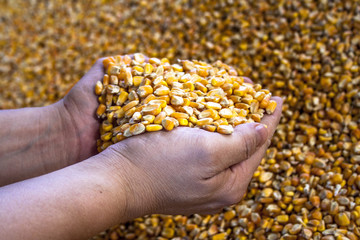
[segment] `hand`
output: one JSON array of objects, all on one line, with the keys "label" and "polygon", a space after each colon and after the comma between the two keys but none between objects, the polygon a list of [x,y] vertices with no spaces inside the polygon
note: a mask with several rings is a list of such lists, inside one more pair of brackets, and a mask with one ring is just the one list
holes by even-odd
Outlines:
[{"label": "hand", "polygon": [[96,82],[100,80],[101,82],[104,75],[104,70],[102,62],[105,58],[99,58],[93,66],[70,91],[58,105],[60,112],[67,112],[69,117],[66,124],[71,124],[75,129],[77,144],[73,147],[77,148],[77,154],[71,162],[70,164],[86,159],[91,156],[97,154],[96,145],[96,141],[99,137],[99,131],[100,123],[95,114],[97,108],[99,104],[94,91]]},{"label": "hand", "polygon": [[179,127],[170,132],[163,131],[151,133],[147,133],[127,139],[106,149],[103,154],[107,167],[113,169],[113,177],[122,182],[122,188],[126,191],[127,218],[129,219],[151,213],[174,214],[208,213],[215,212],[223,207],[239,202],[243,196],[254,172],[259,164],[269,144],[280,118],[282,103],[280,98],[274,97],[278,104],[277,108],[273,115],[266,115],[261,122],[269,127],[267,128],[258,123],[249,123],[238,125],[232,135],[222,135],[195,128]]}]

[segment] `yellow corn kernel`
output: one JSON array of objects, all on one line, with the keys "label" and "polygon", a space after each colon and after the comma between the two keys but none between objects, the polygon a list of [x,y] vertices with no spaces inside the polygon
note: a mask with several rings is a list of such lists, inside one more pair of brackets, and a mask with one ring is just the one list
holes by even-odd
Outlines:
[{"label": "yellow corn kernel", "polygon": [[195,69],[195,64],[193,62],[186,60],[182,62],[183,68],[185,71],[192,71],[190,70]]},{"label": "yellow corn kernel", "polygon": [[224,233],[219,233],[217,234],[212,236],[212,240],[222,240],[227,239],[227,233],[223,232]]},{"label": "yellow corn kernel", "polygon": [[141,98],[144,98],[153,93],[153,88],[149,85],[144,85],[146,86],[142,86],[138,88],[137,92]]},{"label": "yellow corn kernel", "polygon": [[99,118],[105,113],[106,107],[104,104],[100,104],[97,109],[96,113]]},{"label": "yellow corn kernel", "polygon": [[152,100],[156,99],[155,95],[151,94],[149,94],[142,102],[143,104],[147,104]]},{"label": "yellow corn kernel", "polygon": [[123,62],[127,65],[129,65],[130,64],[132,60],[130,56],[129,55],[125,55],[124,57],[123,55]]},{"label": "yellow corn kernel", "polygon": [[135,101],[132,101],[127,104],[122,108],[124,112],[125,112],[134,107],[138,105],[139,103],[139,101],[137,100],[133,100]]},{"label": "yellow corn kernel", "polygon": [[187,82],[183,83],[183,89],[186,90],[190,91],[191,92],[195,90],[195,87],[193,83],[191,82]]},{"label": "yellow corn kernel", "polygon": [[232,134],[234,130],[234,128],[230,125],[219,125],[217,128],[217,132],[223,134]]},{"label": "yellow corn kernel", "polygon": [[173,112],[170,116],[175,118],[178,119],[182,119],[180,118],[187,119],[189,118],[189,116],[187,113],[177,112]]},{"label": "yellow corn kernel", "polygon": [[121,126],[118,126],[113,128],[112,127],[111,132],[113,133],[113,137],[114,136],[120,132],[121,132]]},{"label": "yellow corn kernel", "polygon": [[120,66],[110,65],[108,69],[108,75],[118,75],[120,73],[121,69],[121,68]]},{"label": "yellow corn kernel", "polygon": [[115,111],[114,116],[115,118],[119,119],[124,117],[125,113],[125,110],[124,112],[123,108],[120,109]]},{"label": "yellow corn kernel", "polygon": [[164,86],[161,86],[157,88],[156,89],[154,92],[155,95],[158,96],[168,95],[170,91],[168,87]]},{"label": "yellow corn kernel", "polygon": [[289,216],[287,215],[278,215],[275,219],[278,223],[283,224],[287,223],[289,220]]},{"label": "yellow corn kernel", "polygon": [[136,111],[136,107],[134,107],[130,109],[125,112],[124,117],[127,118],[131,118]]},{"label": "yellow corn kernel", "polygon": [[170,106],[167,106],[162,110],[167,114],[165,115],[169,116],[174,112],[175,112],[174,108]]},{"label": "yellow corn kernel", "polygon": [[270,100],[267,106],[266,107],[266,113],[268,114],[272,114],[274,112],[277,105],[277,102],[273,100]]},{"label": "yellow corn kernel", "polygon": [[109,57],[103,60],[103,66],[106,68],[108,68],[110,64],[115,64],[115,59],[113,57]]},{"label": "yellow corn kernel", "polygon": [[139,87],[144,78],[145,77],[139,76],[134,76],[133,79],[133,84],[135,87]]},{"label": "yellow corn kernel", "polygon": [[163,129],[163,126],[158,124],[148,124],[150,125],[146,125],[146,131],[150,132],[159,131]]},{"label": "yellow corn kernel", "polygon": [[166,118],[162,120],[162,126],[163,126],[165,130],[170,131],[176,126],[174,125],[176,125],[174,120],[176,119],[170,117],[166,117]]},{"label": "yellow corn kernel", "polygon": [[190,99],[188,98],[183,98],[184,104],[183,102],[183,106],[189,106],[190,104]]},{"label": "yellow corn kernel", "polygon": [[125,71],[125,85],[128,86],[133,86],[133,77],[130,69],[128,68],[126,68]]},{"label": "yellow corn kernel", "polygon": [[116,102],[116,105],[121,106],[125,103],[128,98],[128,94],[129,95],[126,91],[122,91],[119,96]]},{"label": "yellow corn kernel", "polygon": [[256,122],[260,122],[261,120],[261,118],[259,114],[252,114],[250,115],[251,119],[252,119]]},{"label": "yellow corn kernel", "polygon": [[348,216],[345,212],[342,212],[335,215],[335,222],[340,226],[346,226],[350,225],[350,220]]},{"label": "yellow corn kernel", "polygon": [[254,96],[255,99],[259,102],[261,102],[265,96],[266,94],[263,92],[257,92]]},{"label": "yellow corn kernel", "polygon": [[135,66],[134,65],[133,70],[139,73],[143,73],[144,71],[144,69],[140,66]]},{"label": "yellow corn kernel", "polygon": [[109,75],[105,74],[103,78],[103,80],[102,84],[105,86],[109,84]]},{"label": "yellow corn kernel", "polygon": [[107,132],[101,135],[101,140],[104,141],[109,141],[112,137],[112,132]]},{"label": "yellow corn kernel", "polygon": [[192,74],[194,75],[191,75],[191,81],[196,83],[197,82],[201,83],[204,87],[205,86],[209,83],[208,80],[205,79],[200,77],[200,76],[196,74]]},{"label": "yellow corn kernel", "polygon": [[210,132],[215,132],[217,128],[216,126],[212,125],[206,125],[202,126],[203,129]]},{"label": "yellow corn kernel", "polygon": [[156,58],[150,58],[149,61],[149,63],[157,65],[160,65],[162,63],[160,59]]},{"label": "yellow corn kernel", "polygon": [[114,139],[114,143],[120,142],[121,141],[127,138],[122,134],[124,133],[119,133],[115,135]]},{"label": "yellow corn kernel", "polygon": [[[270,101],[271,95],[269,94],[267,94],[260,103],[260,108],[267,108],[268,105]],[[275,106],[276,108],[276,105]]]},{"label": "yellow corn kernel", "polygon": [[171,104],[176,106],[180,106],[184,104],[184,99],[181,97],[177,96],[173,96],[171,99]]},{"label": "yellow corn kernel", "polygon": [[111,85],[107,85],[106,89],[107,93],[111,94],[115,94],[120,92],[120,88],[119,86],[110,84]]},{"label": "yellow corn kernel", "polygon": [[193,108],[188,106],[184,106],[181,108],[181,112],[182,111],[186,113],[190,116],[192,116],[194,112]]},{"label": "yellow corn kernel", "polygon": [[118,85],[119,83],[118,77],[114,75],[111,75],[110,78],[110,84],[114,85]]},{"label": "yellow corn kernel", "polygon": [[141,64],[145,62],[145,56],[143,54],[139,53],[135,53],[134,55],[134,59],[136,62]]},{"label": "yellow corn kernel", "polygon": [[189,116],[189,120],[188,118],[189,122],[191,122],[192,124],[196,124],[198,120],[196,117],[192,116],[190,118]]},{"label": "yellow corn kernel", "polygon": [[152,115],[156,116],[157,115],[161,112],[161,108],[159,104],[155,104],[151,105],[148,105],[144,107],[141,111],[141,114],[144,115]]},{"label": "yellow corn kernel", "polygon": [[232,118],[234,115],[232,111],[228,108],[224,108],[219,111],[219,115],[224,118]]},{"label": "yellow corn kernel", "polygon": [[177,118],[178,121],[180,126],[187,126],[189,122],[188,121],[186,118]]},{"label": "yellow corn kernel", "polygon": [[147,63],[145,65],[145,69],[144,73],[147,74],[153,73],[152,72],[154,68],[152,65],[153,64]]},{"label": "yellow corn kernel", "polygon": [[143,121],[146,121],[150,124],[154,122],[155,116],[151,115],[144,115],[146,116],[142,116]]},{"label": "yellow corn kernel", "polygon": [[139,100],[139,97],[137,93],[133,90],[131,91],[130,92],[128,96],[129,101]]},{"label": "yellow corn kernel", "polygon": [[112,105],[113,99],[113,94],[108,94],[106,95],[105,104],[108,108],[109,107]]},{"label": "yellow corn kernel", "polygon": [[164,119],[168,116],[167,115],[165,111],[163,111],[158,114],[157,115],[154,119],[153,122],[155,124],[161,124],[163,119]]},{"label": "yellow corn kernel", "polygon": [[129,130],[131,134],[132,135],[138,135],[144,132],[145,132],[145,126],[141,123],[136,124],[132,125],[129,129],[131,130]]},{"label": "yellow corn kernel", "polygon": [[101,150],[104,150],[111,145],[112,145],[112,142],[110,141],[106,141],[101,145],[100,149],[101,147]]},{"label": "yellow corn kernel", "polygon": [[152,81],[151,80],[147,78],[143,78],[142,83],[141,81],[140,86],[151,85]]},{"label": "yellow corn kernel", "polygon": [[173,63],[172,68],[174,71],[182,72],[183,71],[183,67],[178,64],[174,64]]},{"label": "yellow corn kernel", "polygon": [[104,95],[102,95],[98,97],[98,100],[100,104],[105,104],[106,102],[106,96]]},{"label": "yellow corn kernel", "polygon": [[101,126],[103,130],[103,131],[108,132],[112,130],[113,126],[108,120],[104,120],[106,121],[103,121]]},{"label": "yellow corn kernel", "polygon": [[220,125],[229,125],[228,121],[224,118],[219,118],[221,119],[216,120],[213,124],[218,127]]},{"label": "yellow corn kernel", "polygon": [[242,85],[240,86],[238,87],[240,88],[234,89],[234,92],[233,93],[237,96],[241,97],[245,96],[246,93],[247,95],[248,89],[248,88]]},{"label": "yellow corn kernel", "polygon": [[208,102],[205,104],[206,108],[211,109],[219,110],[223,107],[218,103],[212,102]]},{"label": "yellow corn kernel", "polygon": [[110,106],[108,109],[108,110],[112,111],[116,111],[122,108],[119,106]]},{"label": "yellow corn kernel", "polygon": [[206,118],[210,118],[215,119],[217,114],[217,111],[213,109],[209,109],[202,111],[198,116],[199,119]]},{"label": "yellow corn kernel", "polygon": [[211,84],[215,87],[219,87],[225,83],[225,79],[220,77],[213,77],[211,80]]},{"label": "yellow corn kernel", "polygon": [[174,82],[178,82],[178,80],[175,76],[171,75],[169,77],[168,75],[165,79],[167,84],[169,85],[173,85]]},{"label": "yellow corn kernel", "polygon": [[199,90],[204,93],[208,92],[207,91],[207,88],[201,83],[200,82],[196,82],[195,85],[195,89]]},{"label": "yellow corn kernel", "polygon": [[126,129],[125,130],[123,133],[123,136],[127,137],[131,137],[132,135],[130,131],[130,127],[129,127]]},{"label": "yellow corn kernel", "polygon": [[189,105],[191,107],[201,110],[205,108],[204,104],[196,102],[190,102]]},{"label": "yellow corn kernel", "polygon": [[165,96],[159,96],[155,98],[158,100],[162,100],[166,101],[167,105],[170,101],[170,97],[167,95],[163,95]]},{"label": "yellow corn kernel", "polygon": [[104,88],[103,85],[101,81],[97,81],[95,87],[95,94],[97,95],[101,95]]},{"label": "yellow corn kernel", "polygon": [[126,123],[120,126],[120,132],[123,133],[124,133],[126,129],[128,129],[131,125],[128,123]]},{"label": "yellow corn kernel", "polygon": [[197,119],[196,123],[198,126],[202,126],[211,124],[213,121],[213,119],[211,118],[203,118],[198,120]]},{"label": "yellow corn kernel", "polygon": [[161,106],[161,108],[165,108],[167,105],[167,104],[165,100],[156,99],[149,101],[149,103],[150,105],[157,104]]}]

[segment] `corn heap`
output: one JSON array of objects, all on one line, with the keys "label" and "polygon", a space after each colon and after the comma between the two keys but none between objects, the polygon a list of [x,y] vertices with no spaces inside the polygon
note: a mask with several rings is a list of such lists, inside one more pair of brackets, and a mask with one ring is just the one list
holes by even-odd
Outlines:
[{"label": "corn heap", "polygon": [[164,129],[169,131],[178,126],[198,127],[212,132],[216,131],[223,134],[231,134],[234,126],[248,122],[259,122],[265,113],[272,114],[276,107],[276,102],[270,99],[272,94],[258,84],[254,86],[249,83],[244,83],[244,79],[238,76],[236,71],[220,61],[215,62],[212,66],[206,63],[197,61],[179,60],[179,64],[170,64],[168,59],[151,58],[146,63],[144,55],[136,53],[133,60],[127,55],[108,58],[103,61],[106,72],[102,81],[96,83],[95,92],[99,97],[100,104],[97,110],[97,116],[103,119],[100,129],[101,141],[98,141],[98,150],[102,151],[108,146],[129,137],[143,133],[157,131]]},{"label": "corn heap", "polygon": [[81,1],[62,0],[42,1],[0,0],[0,109],[47,105],[55,102],[65,96],[69,88],[88,71],[97,58],[122,54],[141,52],[150,57],[167,57],[172,63],[177,59],[199,59],[210,63],[218,60],[235,67],[240,76],[246,76],[270,90],[273,94],[284,98],[282,116],[271,145],[251,181],[246,194],[240,203],[214,215],[171,216],[153,215],[135,219],[102,232],[94,239],[248,239],[271,240],[279,239],[356,240],[360,238],[360,26],[360,6],[357,0],[189,0],[170,1],[158,0],[103,0]]}]

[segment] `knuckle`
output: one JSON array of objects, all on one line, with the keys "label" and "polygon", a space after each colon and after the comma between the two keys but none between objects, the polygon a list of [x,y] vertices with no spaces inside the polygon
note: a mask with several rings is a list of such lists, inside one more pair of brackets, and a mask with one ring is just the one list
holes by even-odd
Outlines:
[{"label": "knuckle", "polygon": [[243,152],[244,156],[244,159],[248,159],[251,155],[252,143],[249,139],[250,138],[244,137],[244,154]]}]

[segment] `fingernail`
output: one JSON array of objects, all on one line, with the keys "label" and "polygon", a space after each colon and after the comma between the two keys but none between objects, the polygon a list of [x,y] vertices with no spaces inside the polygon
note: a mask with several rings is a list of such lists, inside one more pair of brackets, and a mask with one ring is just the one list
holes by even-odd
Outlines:
[{"label": "fingernail", "polygon": [[262,145],[263,145],[267,138],[267,131],[263,124],[258,124],[255,128],[257,135],[257,145],[258,147]]}]

